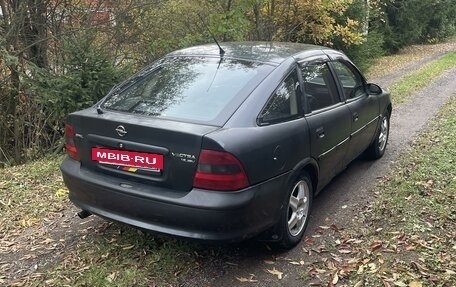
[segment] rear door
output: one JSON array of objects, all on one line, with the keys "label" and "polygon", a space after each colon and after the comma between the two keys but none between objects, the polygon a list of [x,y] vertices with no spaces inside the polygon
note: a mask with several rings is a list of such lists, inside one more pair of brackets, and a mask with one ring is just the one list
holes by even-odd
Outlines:
[{"label": "rear door", "polygon": [[335,72],[339,87],[342,91],[346,100],[347,105],[350,110],[351,116],[350,146],[346,158],[346,162],[350,162],[360,154],[368,147],[372,140],[376,130],[379,118],[379,108],[378,97],[372,95],[368,95],[364,79],[354,66],[349,62],[342,59],[338,59],[331,62],[332,67]]},{"label": "rear door", "polygon": [[300,63],[300,68],[302,73],[303,87],[303,97],[304,109],[310,132],[311,156],[316,159],[319,165],[320,173],[319,187],[323,186],[344,167],[344,159],[348,146],[351,120],[350,111],[340,97],[333,77],[328,64],[329,59],[325,56],[309,59]]}]

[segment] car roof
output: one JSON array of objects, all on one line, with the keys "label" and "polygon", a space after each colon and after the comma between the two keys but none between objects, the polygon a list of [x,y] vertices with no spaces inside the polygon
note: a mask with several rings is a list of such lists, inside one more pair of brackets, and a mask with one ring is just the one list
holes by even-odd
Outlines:
[{"label": "car roof", "polygon": [[[310,54],[315,51],[332,50],[326,47],[308,44],[283,42],[223,42],[219,44],[225,52],[224,57],[271,63],[275,64],[279,64],[291,57],[308,52]],[[218,46],[215,44],[209,44],[191,47],[175,51],[166,56],[220,56]]]}]

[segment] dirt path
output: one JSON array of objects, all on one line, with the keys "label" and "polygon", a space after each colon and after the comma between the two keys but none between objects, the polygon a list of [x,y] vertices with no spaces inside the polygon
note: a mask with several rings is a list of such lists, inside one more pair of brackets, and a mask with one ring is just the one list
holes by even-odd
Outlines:
[{"label": "dirt path", "polygon": [[[374,196],[373,189],[378,179],[387,173],[391,165],[435,115],[439,109],[456,92],[456,69],[452,69],[433,81],[424,89],[415,95],[410,102],[397,108],[393,108],[390,139],[387,152],[383,158],[375,162],[359,159],[354,162],[328,186],[324,190],[315,200],[311,220],[305,236],[317,246],[320,239],[319,226],[323,225],[327,226],[334,225],[341,229],[349,226],[352,219],[369,205],[371,200]],[[235,277],[257,280],[254,286],[302,286],[302,281],[299,280],[300,276],[304,276],[305,266],[316,260],[313,256],[309,256],[306,249],[307,244],[303,242],[291,251],[280,254],[267,251],[261,244],[252,242],[236,248],[222,248],[218,250],[218,258],[212,261],[204,261],[192,276],[183,280],[181,286],[244,286],[251,283],[242,283]],[[275,268],[283,273],[283,279],[279,280],[267,271]],[[295,262],[303,261],[303,267],[290,264],[291,260]],[[267,263],[272,260],[276,261],[273,266]]]},{"label": "dirt path", "polygon": [[[430,62],[439,58],[452,51],[456,51],[456,42],[448,42],[428,46],[424,45],[411,47],[417,51],[412,52],[417,55],[412,57],[417,59],[404,64],[396,64],[401,62],[402,61],[392,58],[395,56],[389,56],[388,61],[396,61],[397,63],[393,63],[391,72],[386,74],[382,74],[383,71],[371,71],[375,74],[380,74],[383,76],[374,77],[368,80],[378,84],[383,87],[389,88],[392,84],[402,77],[417,70]],[[383,69],[382,64],[378,64],[378,69]],[[398,66],[393,65],[395,64]]]},{"label": "dirt path", "polygon": [[[392,120],[392,130],[387,153],[380,161],[372,162],[358,160],[353,163],[329,185],[315,201],[312,216],[306,236],[314,240],[319,240],[315,231],[319,225],[329,225],[334,224],[339,227],[347,226],[353,217],[368,204],[372,194],[371,189],[377,178],[385,174],[390,165],[409,144],[440,107],[456,89],[456,70],[453,69],[434,81],[425,89],[415,96],[412,101],[398,108],[394,108]],[[67,208],[57,216],[44,220],[38,225],[19,234],[9,234],[0,241],[0,285],[40,271],[49,263],[56,262],[67,252],[98,231],[105,228],[106,222],[94,216],[82,221],[75,217],[76,208],[67,203]],[[182,280],[181,286],[235,286],[242,285],[235,277],[251,278],[254,273],[254,279],[260,281],[254,286],[298,286],[299,270],[286,259],[291,259],[299,261],[303,260],[306,264],[314,259],[303,252],[304,243],[290,252],[279,254],[268,251],[261,243],[249,242],[236,247],[202,247],[199,265],[193,274]],[[393,81],[443,55],[445,53],[439,50],[416,62],[411,63],[396,71],[372,81],[389,86]],[[275,276],[264,270],[273,268],[263,261],[273,257],[284,263],[273,265],[284,273],[284,279],[278,282]]]}]

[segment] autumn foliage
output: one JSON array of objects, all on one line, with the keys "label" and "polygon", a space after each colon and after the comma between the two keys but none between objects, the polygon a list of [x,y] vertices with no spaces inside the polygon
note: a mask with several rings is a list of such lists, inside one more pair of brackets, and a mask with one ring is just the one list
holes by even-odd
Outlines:
[{"label": "autumn foliage", "polygon": [[455,32],[456,5],[453,1],[387,0],[174,0],[161,1],[155,0],[66,0],[62,1],[50,0],[0,0],[0,123],[0,166],[22,162],[51,152],[58,153],[62,147],[61,135],[65,114],[89,106],[105,95],[114,84],[138,68],[175,49],[213,41],[208,29],[221,41],[234,41],[249,40],[302,42],[330,46],[344,51],[362,67],[366,67],[372,59],[387,51],[394,51],[409,44],[419,42],[436,42]]}]

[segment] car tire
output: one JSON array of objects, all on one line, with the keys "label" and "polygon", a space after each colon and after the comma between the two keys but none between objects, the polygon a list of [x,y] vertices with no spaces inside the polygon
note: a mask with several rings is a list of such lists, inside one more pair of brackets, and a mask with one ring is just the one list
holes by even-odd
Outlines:
[{"label": "car tire", "polygon": [[281,215],[280,221],[277,224],[276,228],[279,241],[275,242],[275,246],[280,249],[290,249],[295,246],[301,241],[309,221],[313,195],[313,189],[311,180],[307,173],[303,173],[296,179],[292,181],[289,189],[287,195]]},{"label": "car tire", "polygon": [[374,140],[370,146],[366,149],[366,155],[371,159],[379,159],[384,155],[389,137],[390,123],[390,115],[387,110],[382,116],[380,124]]}]

